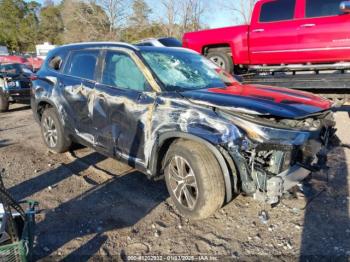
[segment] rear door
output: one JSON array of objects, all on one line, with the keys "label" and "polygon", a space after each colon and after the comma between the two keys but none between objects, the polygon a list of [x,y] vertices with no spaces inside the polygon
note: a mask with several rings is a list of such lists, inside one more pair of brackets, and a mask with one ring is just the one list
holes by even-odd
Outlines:
[{"label": "rear door", "polygon": [[298,50],[303,56],[305,62],[314,62],[312,63],[325,62],[350,61],[350,14],[345,14],[340,11],[340,4],[343,0],[303,0],[305,8],[304,17],[299,21],[298,34]]},{"label": "rear door", "polygon": [[257,3],[255,8],[258,15],[254,15],[253,18],[257,20],[252,22],[250,29],[250,54],[251,64],[275,64],[290,63],[295,61],[295,54],[290,51],[294,50],[297,42],[297,33],[296,31],[298,24],[295,18],[296,0],[271,0]]},{"label": "rear door", "polygon": [[92,124],[92,113],[90,105],[94,90],[97,68],[99,54],[99,50],[77,50],[70,53],[70,54],[64,70],[64,74],[60,76],[58,85],[64,99],[62,103],[67,115],[69,116],[71,127],[80,138],[92,144],[94,143],[92,136],[90,135]]},{"label": "rear door", "polygon": [[96,98],[93,105],[93,124],[95,131],[95,135],[96,145],[107,154],[111,155],[115,155],[128,160],[129,165],[134,166],[144,166],[145,162],[145,142],[150,139],[155,96],[141,69],[130,55],[130,51],[114,50],[106,50],[104,62],[102,64],[103,69],[101,75],[100,84],[96,84]]}]

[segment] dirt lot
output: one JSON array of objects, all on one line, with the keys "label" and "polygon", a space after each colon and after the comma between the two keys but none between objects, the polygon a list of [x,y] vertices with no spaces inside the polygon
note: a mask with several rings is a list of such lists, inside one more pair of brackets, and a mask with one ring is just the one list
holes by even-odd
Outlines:
[{"label": "dirt lot", "polygon": [[[331,150],[329,157],[330,168],[328,172],[314,174],[310,183],[304,186],[305,194],[297,193],[296,197],[285,199],[275,208],[265,207],[249,197],[239,196],[214,216],[204,221],[192,222],[181,218],[173,208],[163,181],[155,182],[147,180],[145,176],[125,165],[111,159],[106,158],[85,148],[76,148],[73,152],[60,155],[49,153],[42,142],[39,128],[32,118],[31,110],[27,107],[17,106],[7,113],[0,115],[0,168],[7,170],[4,179],[6,185],[17,199],[37,199],[43,212],[37,216],[37,225],[35,253],[36,259],[73,261],[95,259],[125,259],[130,255],[218,255],[230,258],[244,258],[249,259],[255,256],[267,259],[273,256],[277,259],[292,260],[308,256],[338,256],[344,259],[350,256],[349,182],[350,166],[350,120],[347,112],[337,112],[338,134],[344,145]],[[269,218],[266,224],[260,219],[258,213],[265,208],[268,212]]]}]

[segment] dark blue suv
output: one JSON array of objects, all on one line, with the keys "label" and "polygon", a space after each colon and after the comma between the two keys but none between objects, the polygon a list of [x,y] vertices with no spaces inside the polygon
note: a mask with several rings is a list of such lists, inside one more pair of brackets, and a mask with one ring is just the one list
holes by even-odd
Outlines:
[{"label": "dark blue suv", "polygon": [[8,111],[10,103],[15,103],[15,102],[28,104],[30,99],[30,92],[32,84],[31,81],[34,76],[34,74],[30,68],[26,65],[17,63],[5,63],[0,65],[0,112],[4,112]]},{"label": "dark blue suv", "polygon": [[124,161],[152,178],[164,176],[170,195],[181,214],[193,219],[201,219],[209,216],[240,192],[252,195],[257,199],[270,203],[278,202],[283,193],[305,178],[313,171],[323,167],[328,141],[335,131],[329,100],[308,93],[273,87],[243,85],[207,59],[192,51],[180,48],[139,47],[120,43],[83,43],[63,46],[51,51],[33,83],[31,104],[35,117],[41,126],[43,139],[51,151],[62,152],[67,151],[73,141],[90,147],[107,156]]}]

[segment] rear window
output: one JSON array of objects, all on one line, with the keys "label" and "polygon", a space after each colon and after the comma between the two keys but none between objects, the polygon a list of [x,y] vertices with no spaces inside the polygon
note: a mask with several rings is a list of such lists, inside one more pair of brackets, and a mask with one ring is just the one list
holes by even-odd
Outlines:
[{"label": "rear window", "polygon": [[310,18],[315,17],[333,16],[338,15],[342,13],[340,10],[340,5],[343,0],[306,0],[306,17]]},{"label": "rear window", "polygon": [[175,38],[162,38],[157,40],[165,46],[168,47],[182,47],[182,43],[178,40]]},{"label": "rear window", "polygon": [[0,67],[0,72],[4,74],[17,75],[21,73],[21,69],[19,65],[17,64],[7,64],[9,65],[4,65]]},{"label": "rear window", "polygon": [[296,0],[274,0],[276,1],[269,2],[262,5],[260,16],[260,22],[270,22],[279,21],[292,20],[294,17],[294,15]]},{"label": "rear window", "polygon": [[99,51],[95,50],[86,50],[82,51],[76,51],[72,52],[70,57],[69,62],[65,71],[65,73],[69,75],[78,77],[91,80],[94,80],[95,69],[96,69],[98,59]]},{"label": "rear window", "polygon": [[150,43],[148,42],[142,42],[144,43],[139,43],[135,45],[137,46],[154,46]]}]

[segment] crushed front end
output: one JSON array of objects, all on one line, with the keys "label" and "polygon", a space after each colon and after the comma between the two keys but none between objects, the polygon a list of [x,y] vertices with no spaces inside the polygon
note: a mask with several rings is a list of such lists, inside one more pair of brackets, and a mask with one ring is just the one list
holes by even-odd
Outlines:
[{"label": "crushed front end", "polygon": [[278,203],[283,193],[287,191],[298,184],[313,172],[318,171],[326,167],[327,157],[327,149],[331,138],[335,133],[333,114],[330,110],[305,117],[301,119],[279,119],[266,116],[239,115],[228,112],[221,111],[221,114],[228,118],[238,127],[242,130],[242,138],[238,141],[227,144],[227,149],[235,163],[240,180],[241,190],[247,194],[254,195],[255,199],[272,204]]}]

